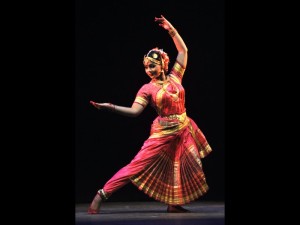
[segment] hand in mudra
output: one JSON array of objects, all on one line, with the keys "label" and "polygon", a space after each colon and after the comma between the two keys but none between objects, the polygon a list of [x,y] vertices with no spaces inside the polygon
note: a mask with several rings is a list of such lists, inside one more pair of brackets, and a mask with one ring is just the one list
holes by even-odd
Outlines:
[{"label": "hand in mudra", "polygon": [[100,109],[104,108],[106,103],[97,103],[93,101],[90,101],[90,102],[95,108]]},{"label": "hand in mudra", "polygon": [[99,110],[104,109],[111,111],[115,111],[116,110],[115,107],[117,107],[113,104],[109,103],[97,103],[93,101],[90,101],[90,102],[93,106]]},{"label": "hand in mudra", "polygon": [[162,15],[160,16],[162,17],[155,17],[155,22],[158,22],[159,24],[160,27],[161,25],[164,29],[168,30],[173,29],[173,28],[170,22]]}]

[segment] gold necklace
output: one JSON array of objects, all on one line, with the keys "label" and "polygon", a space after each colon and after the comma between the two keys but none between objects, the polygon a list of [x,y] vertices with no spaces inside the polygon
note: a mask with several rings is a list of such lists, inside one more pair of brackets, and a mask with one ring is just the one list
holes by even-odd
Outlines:
[{"label": "gold necklace", "polygon": [[[174,85],[172,81],[171,81],[168,76],[167,79],[163,81],[156,81],[155,83],[159,84],[162,88],[173,100],[173,101],[177,102],[179,98],[178,96],[179,94],[179,90],[176,85]],[[176,93],[172,93],[167,90],[167,88],[169,84],[174,88],[172,89],[176,89]]]}]

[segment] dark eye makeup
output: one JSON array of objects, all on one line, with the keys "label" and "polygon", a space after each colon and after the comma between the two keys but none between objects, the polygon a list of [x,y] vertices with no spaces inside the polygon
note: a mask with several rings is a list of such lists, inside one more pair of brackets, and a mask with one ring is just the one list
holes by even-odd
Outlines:
[{"label": "dark eye makeup", "polygon": [[148,64],[150,65],[145,65],[145,68],[151,68],[152,69],[156,67],[156,64]]}]

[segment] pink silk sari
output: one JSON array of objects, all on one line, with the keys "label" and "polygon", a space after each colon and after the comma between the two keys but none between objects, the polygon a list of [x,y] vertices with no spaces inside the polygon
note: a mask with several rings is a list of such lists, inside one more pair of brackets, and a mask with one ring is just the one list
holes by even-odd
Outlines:
[{"label": "pink silk sari", "polygon": [[108,196],[126,184],[130,181],[146,194],[155,199],[161,202],[172,205],[183,205],[197,199],[208,191],[205,175],[202,169],[201,159],[208,155],[212,150],[205,137],[194,121],[186,115],[185,104],[185,93],[181,83],[185,69],[176,61],[169,75],[168,83],[163,87],[152,82],[144,85],[137,94],[135,101],[145,107],[149,103],[154,107],[159,116],[153,121],[149,137],[144,143],[140,150],[131,162],[116,173],[105,185],[103,189]]}]

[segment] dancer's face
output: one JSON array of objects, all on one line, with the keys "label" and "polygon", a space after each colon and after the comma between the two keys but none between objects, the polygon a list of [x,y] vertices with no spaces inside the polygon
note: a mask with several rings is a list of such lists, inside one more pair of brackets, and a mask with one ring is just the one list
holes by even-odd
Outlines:
[{"label": "dancer's face", "polygon": [[148,60],[145,60],[144,65],[146,74],[151,78],[151,79],[156,78],[161,74],[161,65],[156,64]]}]

